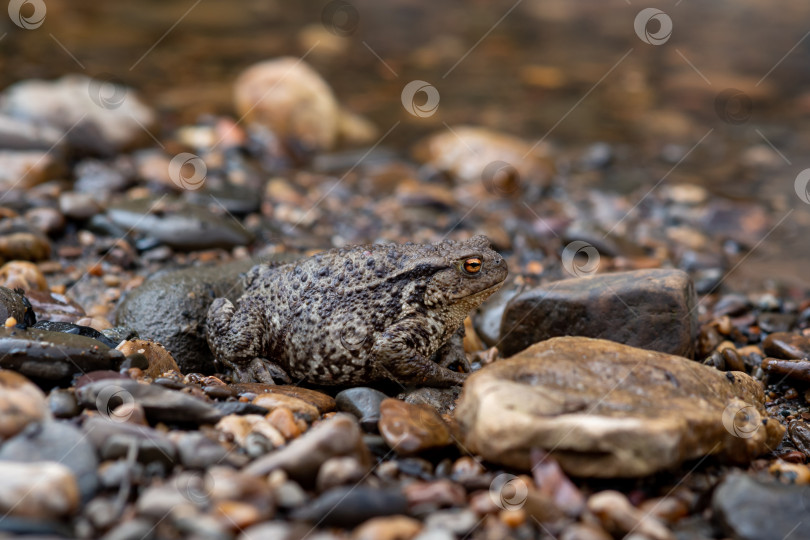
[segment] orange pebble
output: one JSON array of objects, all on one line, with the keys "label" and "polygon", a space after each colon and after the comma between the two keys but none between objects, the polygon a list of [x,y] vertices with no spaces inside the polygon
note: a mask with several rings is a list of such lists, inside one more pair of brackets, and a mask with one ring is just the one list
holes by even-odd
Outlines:
[{"label": "orange pebble", "polygon": [[8,317],[5,322],[5,327],[12,327],[16,325],[18,323],[17,322],[16,318],[12,317]]}]

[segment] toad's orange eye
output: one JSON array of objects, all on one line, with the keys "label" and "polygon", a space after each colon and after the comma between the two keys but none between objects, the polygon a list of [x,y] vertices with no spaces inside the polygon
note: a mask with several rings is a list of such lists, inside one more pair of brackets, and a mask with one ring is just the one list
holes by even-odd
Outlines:
[{"label": "toad's orange eye", "polygon": [[482,267],[482,260],[479,258],[467,258],[463,264],[463,268],[467,273],[474,274],[480,271]]}]

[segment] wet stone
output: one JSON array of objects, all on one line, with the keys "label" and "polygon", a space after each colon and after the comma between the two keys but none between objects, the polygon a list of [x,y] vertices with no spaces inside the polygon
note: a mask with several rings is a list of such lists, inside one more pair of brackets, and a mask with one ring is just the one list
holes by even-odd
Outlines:
[{"label": "wet stone", "polygon": [[267,393],[272,394],[280,394],[299,399],[313,406],[322,414],[336,410],[336,404],[335,399],[328,395],[317,391],[297,386],[289,385],[269,385],[261,383],[239,383],[230,385],[239,395],[246,393],[258,394],[259,395]]},{"label": "wet stone", "polygon": [[743,463],[778,446],[785,429],[767,415],[763,405],[764,395],[761,384],[744,373],[719,371],[683,358],[631,347],[604,340],[566,336],[542,342],[513,357],[482,368],[467,379],[456,413],[467,449],[497,463],[525,469],[530,467],[530,449],[536,447],[548,449],[570,475],[606,477],[643,476],[707,454],[716,454],[729,461]]},{"label": "wet stone", "polygon": [[92,417],[85,421],[82,428],[88,439],[97,449],[100,457],[104,460],[112,460],[126,457],[132,446],[136,448],[138,462],[146,464],[156,462],[169,466],[177,461],[175,445],[166,435],[159,431],[148,427],[125,422],[104,417]]},{"label": "wet stone", "polygon": [[59,208],[63,215],[70,219],[79,220],[85,220],[101,212],[103,209],[92,193],[65,192],[60,195],[59,200]]},{"label": "wet stone", "polygon": [[69,419],[75,417],[81,412],[76,398],[74,392],[68,389],[64,389],[54,388],[49,394],[47,399],[49,408],[53,416],[57,418]]},{"label": "wet stone", "polygon": [[407,403],[417,405],[426,405],[440,414],[450,414],[455,408],[456,402],[461,393],[461,386],[447,388],[436,388],[424,387],[402,394],[396,397]]},{"label": "wet stone", "polygon": [[412,455],[428,449],[446,446],[452,443],[449,430],[447,426],[435,410],[425,405],[412,405],[399,400],[388,398],[381,403],[381,417],[379,423],[379,430],[389,446],[400,455]]},{"label": "wet stone", "polygon": [[79,387],[77,396],[81,404],[87,407],[96,408],[104,414],[113,414],[115,408],[123,402],[133,401],[143,407],[147,417],[151,422],[202,423],[216,423],[222,416],[222,412],[211,404],[201,399],[179,391],[171,390],[155,384],[142,384],[134,380],[122,379],[105,379]]},{"label": "wet stone", "polygon": [[214,372],[214,360],[205,338],[205,320],[208,309],[214,298],[225,296],[235,301],[243,290],[240,274],[250,269],[257,261],[245,260],[212,267],[191,268],[157,274],[123,297],[116,310],[116,324],[135,330],[141,338],[154,340],[164,346],[171,353],[182,373],[193,372],[208,374]]},{"label": "wet stone", "polygon": [[30,425],[21,433],[5,442],[0,448],[0,462],[30,463],[35,462],[57,462],[69,469],[75,478],[82,499],[86,501],[92,497],[98,486],[97,470],[98,464],[95,450],[82,431],[65,421],[54,420]]},{"label": "wet stone", "polygon": [[338,393],[335,399],[338,410],[352,414],[358,419],[360,424],[364,431],[369,432],[376,432],[378,428],[377,425],[380,418],[380,405],[388,396],[377,390],[365,387],[357,387],[345,390]]},{"label": "wet stone", "polygon": [[319,523],[324,526],[353,527],[369,519],[380,516],[388,516],[407,513],[407,498],[399,490],[389,490],[377,489],[365,486],[347,486],[335,488],[326,492],[313,502],[299,509],[295,510],[292,514],[293,519],[307,521],[313,523]]},{"label": "wet stone", "polygon": [[331,458],[324,462],[318,472],[316,483],[316,487],[319,492],[323,492],[329,489],[342,485],[354,484],[361,481],[367,472],[367,468],[355,458],[350,455],[345,457],[337,457]]},{"label": "wet stone", "polygon": [[731,474],[724,479],[714,492],[712,499],[712,508],[724,531],[735,539],[744,540],[783,540],[787,538],[810,538],[810,523],[806,518],[810,501],[810,485],[787,485],[774,481],[760,480],[746,474]]},{"label": "wet stone", "polygon": [[34,312],[31,307],[25,296],[14,290],[4,287],[0,287],[0,321],[5,322],[10,316],[18,321],[28,325],[33,324],[36,320]]},{"label": "wet stone", "polygon": [[780,332],[769,334],[762,343],[763,349],[767,356],[784,359],[801,359],[810,357],[810,338],[799,334]]},{"label": "wet stone", "polygon": [[225,464],[231,462],[228,458],[233,457],[233,461],[240,461],[237,457],[224,446],[218,442],[199,432],[182,432],[169,434],[176,446],[181,464],[187,469],[205,469],[216,464]]},{"label": "wet stone", "polygon": [[415,519],[405,516],[392,516],[388,517],[379,517],[370,519],[355,529],[353,536],[353,540],[397,540],[414,538],[422,529],[422,523]]},{"label": "wet stone", "polygon": [[191,205],[180,200],[167,198],[157,201],[146,199],[130,200],[112,205],[107,209],[107,215],[113,223],[119,227],[149,236],[173,248],[181,250],[196,250],[214,248],[231,248],[248,244],[253,240],[252,234],[228,216],[220,216],[201,206]]},{"label": "wet stone", "polygon": [[527,291],[515,297],[505,309],[501,330],[501,350],[504,356],[510,356],[533,344],[553,337],[571,335],[607,339],[632,346],[691,358],[694,353],[694,344],[697,333],[697,312],[694,308],[696,302],[694,288],[688,275],[680,270],[639,270],[630,272],[598,275],[561,281]]},{"label": "wet stone", "polygon": [[11,261],[0,267],[0,285],[12,289],[22,289],[25,291],[33,289],[41,291],[47,291],[48,287],[47,282],[42,272],[37,265],[26,261]]},{"label": "wet stone", "polygon": [[84,336],[98,341],[110,348],[114,348],[118,344],[100,332],[90,327],[67,322],[46,320],[44,321],[39,321],[31,328],[54,332]]},{"label": "wet stone", "polygon": [[26,295],[37,315],[38,320],[50,323],[62,322],[75,323],[86,316],[84,309],[79,304],[62,294],[46,291],[28,290]]},{"label": "wet stone", "polygon": [[43,392],[35,385],[23,376],[13,371],[4,370],[0,369],[0,440],[8,439],[20,433],[27,425],[48,419],[48,409]]},{"label": "wet stone", "polygon": [[310,485],[314,484],[320,466],[329,458],[343,456],[352,456],[365,467],[369,467],[369,455],[362,438],[362,432],[356,420],[350,415],[339,413],[331,418],[320,423],[286,446],[251,463],[245,470],[248,474],[262,476],[278,469],[283,470],[292,478]]},{"label": "wet stone", "polygon": [[148,340],[136,339],[134,340],[128,340],[118,344],[117,349],[128,357],[134,354],[140,354],[145,356],[148,361],[148,367],[145,371],[146,375],[153,378],[157,378],[164,373],[168,371],[180,371],[179,367],[168,351],[159,343]]},{"label": "wet stone", "polygon": [[0,328],[0,367],[17,371],[31,378],[57,381],[66,379],[76,373],[105,369],[117,369],[123,359],[123,355],[94,339],[78,335],[34,329]]},{"label": "wet stone", "polygon": [[0,512],[8,516],[43,519],[55,519],[68,516],[77,510],[80,500],[78,488],[74,474],[64,465],[54,462],[23,463],[6,461],[0,461],[0,477],[4,478],[0,485]]}]

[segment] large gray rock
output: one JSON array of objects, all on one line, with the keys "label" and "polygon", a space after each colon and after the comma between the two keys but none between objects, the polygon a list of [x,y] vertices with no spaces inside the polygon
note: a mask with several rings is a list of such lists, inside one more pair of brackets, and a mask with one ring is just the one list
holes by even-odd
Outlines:
[{"label": "large gray rock", "polygon": [[696,301],[694,287],[688,275],[680,270],[656,269],[597,275],[555,282],[522,293],[510,301],[503,315],[499,348],[505,356],[510,356],[535,343],[557,336],[581,336],[606,339],[640,348],[664,352],[689,358],[693,357],[697,330],[697,313],[694,308]]},{"label": "large gray rock", "polygon": [[810,507],[810,485],[786,485],[776,481],[766,481],[757,479],[750,475],[741,473],[727,476],[714,492],[712,499],[712,506],[715,517],[728,535],[737,540],[796,540],[810,538],[810,522],[807,518]]},{"label": "large gray rock", "polygon": [[742,372],[726,373],[684,358],[636,348],[605,340],[576,337],[561,337],[542,342],[511,358],[486,366],[468,378],[455,413],[467,448],[493,462],[524,469],[532,467],[530,455],[532,448],[546,449],[570,475],[588,477],[636,477],[675,467],[686,461],[714,453],[731,462],[743,463],[778,446],[785,430],[776,420],[769,419],[763,405],[764,393],[760,383]]}]

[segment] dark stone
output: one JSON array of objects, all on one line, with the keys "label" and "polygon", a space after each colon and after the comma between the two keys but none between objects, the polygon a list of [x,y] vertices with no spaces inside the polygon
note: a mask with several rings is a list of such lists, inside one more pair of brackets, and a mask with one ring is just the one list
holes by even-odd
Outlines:
[{"label": "dark stone", "polygon": [[373,433],[378,431],[378,424],[380,417],[380,405],[383,400],[389,397],[378,390],[366,387],[356,387],[339,392],[335,397],[338,410],[352,414],[358,419],[360,424],[364,431]]},{"label": "dark stone", "polygon": [[72,390],[56,388],[48,394],[48,405],[51,412],[56,418],[72,418],[76,416],[81,412],[75,395]]},{"label": "dark stone", "polygon": [[121,352],[110,348],[97,340],[83,336],[30,328],[24,329],[15,328],[0,328],[0,367],[14,370],[34,379],[42,379],[50,381],[63,381],[70,378],[73,374],[108,369],[117,370],[124,357]]},{"label": "dark stone", "polygon": [[119,304],[116,314],[116,324],[134,329],[140,337],[156,341],[164,346],[172,355],[183,373],[195,372],[209,374],[215,372],[214,359],[206,342],[205,331],[205,321],[208,308],[215,298],[222,297],[235,301],[245,289],[240,276],[260,261],[254,260],[244,260],[213,267],[191,268],[154,275],[139,287],[128,293]]},{"label": "dark stone", "polygon": [[0,287],[0,324],[5,322],[10,317],[14,317],[18,322],[27,325],[33,325],[36,321],[35,315],[31,305],[23,294],[18,289],[17,291],[4,287]]},{"label": "dark stone", "polygon": [[461,393],[462,386],[441,389],[439,388],[423,387],[397,396],[397,398],[411,404],[423,404],[428,406],[435,410],[440,414],[450,414],[455,408],[456,402]]},{"label": "dark stone", "polygon": [[491,347],[497,344],[500,337],[501,319],[508,303],[521,291],[522,287],[514,284],[514,282],[502,287],[493,295],[480,307],[477,315],[474,319],[475,330],[477,334],[485,344]]},{"label": "dark stone", "polygon": [[192,205],[178,199],[167,198],[158,201],[147,199],[127,200],[111,206],[107,211],[107,215],[115,225],[152,237],[173,248],[183,250],[195,250],[215,248],[229,249],[238,246],[249,244],[253,239],[252,234],[230,217],[215,214],[203,206]]},{"label": "dark stone", "polygon": [[95,450],[82,431],[65,421],[56,421],[29,424],[23,432],[5,442],[0,449],[0,460],[7,461],[27,462],[50,461],[58,462],[70,469],[76,477],[83,501],[89,500],[95,493],[98,487],[97,467],[98,463]]},{"label": "dark stone", "polygon": [[772,357],[784,359],[801,359],[810,357],[810,338],[799,334],[780,332],[769,335],[762,343],[765,354]]},{"label": "dark stone", "polygon": [[267,415],[270,411],[266,408],[249,402],[231,401],[222,402],[218,401],[211,404],[220,411],[223,416],[234,414],[242,415],[249,414]]},{"label": "dark stone", "polygon": [[341,486],[328,491],[311,503],[294,511],[292,515],[293,519],[317,523],[322,526],[353,527],[373,517],[406,514],[408,510],[408,501],[404,494],[399,491],[377,489],[364,486]]},{"label": "dark stone", "polygon": [[148,420],[152,422],[187,423],[215,423],[225,415],[210,403],[186,393],[169,389],[153,384],[142,384],[132,379],[105,379],[79,387],[76,392],[81,405],[98,408],[102,415],[114,417],[113,410],[123,402],[132,401],[142,406]]},{"label": "dark stone", "polygon": [[712,498],[712,507],[715,517],[726,533],[737,540],[777,540],[810,538],[810,520],[806,519],[810,508],[810,485],[788,485],[773,481],[764,481],[747,474],[732,474],[725,478],[715,491]]},{"label": "dark stone", "polygon": [[623,344],[693,358],[697,329],[697,312],[694,308],[696,302],[694,288],[688,275],[680,270],[659,269],[606,274],[554,282],[525,292],[517,296],[508,304],[503,316],[500,347],[504,356],[510,356],[535,343],[559,336],[578,336],[607,339]]},{"label": "dark stone", "polygon": [[126,457],[133,445],[137,454],[137,461],[146,464],[156,461],[165,465],[173,465],[176,461],[177,452],[173,442],[164,434],[154,429],[144,426],[118,421],[97,416],[86,419],[82,428],[89,441],[98,449],[100,457],[105,460],[113,460]]},{"label": "dark stone", "polygon": [[73,323],[56,321],[40,321],[33,325],[33,328],[55,332],[78,335],[88,337],[99,341],[108,347],[113,349],[120,343],[110,339],[100,332],[91,327],[79,325]]}]

